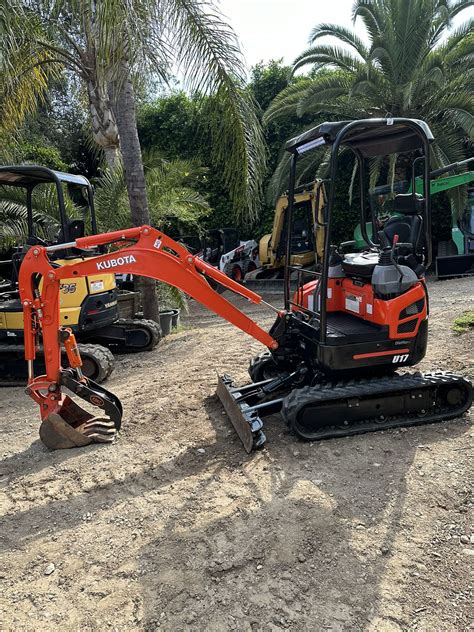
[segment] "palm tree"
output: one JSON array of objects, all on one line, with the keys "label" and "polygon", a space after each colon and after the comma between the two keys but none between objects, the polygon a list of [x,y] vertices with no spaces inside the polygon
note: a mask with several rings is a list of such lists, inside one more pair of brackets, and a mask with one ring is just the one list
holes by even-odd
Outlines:
[{"label": "palm tree", "polygon": [[[474,128],[473,70],[472,61],[474,46],[473,18],[469,19],[450,35],[446,34],[454,17],[473,4],[472,0],[355,0],[353,7],[353,20],[361,19],[368,33],[367,44],[351,30],[334,24],[319,24],[311,31],[310,47],[294,61],[293,71],[311,64],[314,74],[312,79],[291,85],[276,97],[264,115],[267,122],[291,114],[298,117],[311,114],[316,117],[324,112],[340,120],[372,117],[401,116],[420,118],[428,122],[435,136],[432,160],[434,165],[439,166],[463,159],[467,143],[472,139]],[[282,179],[284,172],[283,162],[276,173],[273,184]],[[372,163],[372,182],[378,174],[380,163]],[[320,43],[320,38],[331,36],[336,43]],[[304,170],[315,170],[315,162],[307,162]]]},{"label": "palm tree", "polygon": [[96,54],[95,43],[90,22],[84,14],[82,24],[73,10],[75,2],[58,3],[38,1],[2,0],[0,4],[0,26],[4,37],[1,41],[0,59],[2,95],[0,121],[0,128],[12,131],[22,122],[26,114],[34,112],[39,104],[45,100],[51,80],[58,79],[64,71],[81,80],[87,93],[93,139],[104,152],[108,166],[113,168],[118,155],[118,132],[113,112]]},{"label": "palm tree", "polygon": [[[180,159],[166,160],[158,152],[148,151],[143,157],[148,199],[150,203],[150,218],[153,225],[167,232],[174,226],[182,227],[196,235],[200,232],[202,221],[211,211],[209,205],[203,196],[193,188],[195,182],[205,174],[206,169],[200,166],[197,161]],[[95,204],[99,229],[105,231],[116,230],[129,226],[131,221],[127,196],[127,191],[123,166],[119,163],[114,171],[108,171],[97,182]],[[181,290],[158,283],[159,304],[187,309],[187,302],[184,294]]]},{"label": "palm tree", "polygon": [[[167,160],[155,152],[145,152],[143,158],[148,200],[150,204],[150,215],[151,223],[162,230],[166,230],[167,226],[173,223],[186,226],[186,228],[197,233],[203,220],[211,210],[205,198],[193,188],[194,183],[204,175],[205,170],[195,160]],[[131,222],[127,196],[127,191],[123,166],[119,163],[114,171],[108,171],[97,182],[95,200],[98,226],[101,231],[111,231],[130,226]]]},{"label": "palm tree", "polygon": [[[210,94],[218,96],[221,105],[219,115],[211,119],[211,133],[216,153],[224,159],[223,178],[228,187],[237,212],[252,219],[258,214],[265,159],[264,140],[252,98],[244,88],[245,70],[235,35],[211,1],[193,0],[129,0],[125,2],[78,0],[0,0],[0,26],[3,32],[0,48],[4,110],[18,119],[44,94],[48,79],[64,69],[78,77],[86,87],[94,137],[107,153],[109,164],[115,165],[117,140],[120,144],[133,224],[139,225],[150,221],[145,179],[136,124],[134,82],[137,76],[153,71],[165,79],[169,67],[178,66],[188,89],[203,96]],[[145,317],[158,319],[158,310],[153,283],[147,280],[142,284]]]}]

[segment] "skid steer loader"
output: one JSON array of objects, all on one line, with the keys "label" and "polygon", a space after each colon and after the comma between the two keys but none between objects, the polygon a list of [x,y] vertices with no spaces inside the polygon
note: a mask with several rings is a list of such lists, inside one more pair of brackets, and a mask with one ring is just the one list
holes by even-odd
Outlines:
[{"label": "skid steer loader", "polygon": [[[263,344],[268,349],[250,364],[251,385],[238,387],[229,376],[219,377],[217,392],[247,452],[264,444],[263,418],[279,411],[290,430],[304,440],[332,438],[391,428],[431,423],[460,416],[472,405],[473,387],[466,378],[449,372],[398,372],[419,362],[425,355],[428,338],[428,292],[423,273],[431,261],[430,146],[433,137],[426,122],[405,118],[393,118],[325,123],[288,142],[286,149],[291,153],[287,221],[291,228],[297,163],[301,154],[324,145],[331,151],[329,193],[322,220],[325,237],[322,268],[309,283],[302,283],[293,296],[290,291],[291,230],[287,233],[286,249],[284,309],[275,308],[255,293],[220,272],[156,229],[146,226],[76,239],[60,246],[34,246],[25,253],[20,269],[19,284],[25,324],[25,356],[28,367],[27,393],[39,404],[41,418],[40,437],[50,448],[66,448],[94,442],[111,442],[120,427],[123,413],[120,398],[83,376],[72,330],[60,326],[59,293],[62,279],[88,277],[104,267],[112,271],[149,276],[177,287]],[[394,208],[402,218],[394,217],[371,241],[365,227],[366,191],[366,163],[373,157],[402,153],[423,171],[423,194],[397,195]],[[343,147],[353,151],[358,162],[361,182],[361,226],[368,249],[365,253],[347,253],[332,242],[331,234],[339,152]],[[255,303],[263,303],[276,312],[276,320],[268,333],[212,288],[205,278],[210,278]],[[58,249],[90,249],[114,244],[114,251],[55,267],[51,259]],[[41,332],[45,350],[46,374],[38,376],[34,372],[35,344]],[[60,352],[64,345],[71,368],[62,368]],[[71,397],[83,398],[93,409],[89,412],[78,405]]]},{"label": "skid steer loader", "polygon": [[[18,289],[18,266],[25,249],[39,244],[46,245],[38,236],[34,220],[33,197],[35,188],[44,185],[54,185],[59,214],[60,230],[53,242],[58,244],[84,235],[89,221],[92,232],[97,233],[97,228],[92,188],[86,177],[54,171],[37,165],[0,166],[0,187],[13,187],[24,190],[27,210],[28,236],[25,246],[16,248],[9,259],[0,262],[0,275],[3,279],[0,289],[0,381],[4,384],[23,384],[26,374],[23,358],[23,316]],[[81,344],[81,351],[84,361],[83,370],[86,375],[98,382],[104,381],[112,372],[115,362],[110,350],[121,352],[140,351],[153,349],[159,341],[160,333],[158,326],[152,321],[132,319],[119,319],[117,288],[114,273],[105,269],[85,278],[64,278],[60,287],[61,324],[72,328]],[[82,219],[68,218],[64,201],[63,185],[81,189],[87,203]],[[54,266],[67,265],[98,253],[98,250],[82,251],[75,249],[57,249],[55,253]],[[45,364],[40,352],[36,359],[38,369]]]}]

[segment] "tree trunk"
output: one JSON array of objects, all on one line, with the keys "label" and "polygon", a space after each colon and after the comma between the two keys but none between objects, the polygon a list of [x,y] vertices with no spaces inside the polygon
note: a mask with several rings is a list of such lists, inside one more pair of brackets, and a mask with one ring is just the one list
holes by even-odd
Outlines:
[{"label": "tree trunk", "polygon": [[[151,223],[149,214],[144,171],[136,121],[135,98],[128,67],[124,64],[121,81],[111,86],[114,99],[115,116],[119,133],[120,145],[124,168],[127,189],[131,212],[132,223],[136,226]],[[142,276],[140,280],[140,286],[144,317],[159,322],[159,309],[156,291],[156,281]]]},{"label": "tree trunk", "polygon": [[106,88],[103,89],[92,80],[88,80],[87,85],[93,137],[95,142],[103,149],[107,165],[112,171],[115,167],[119,156],[119,136],[115,117],[109,97]]},{"label": "tree trunk", "polygon": [[109,170],[113,171],[115,168],[119,159],[119,144],[113,145],[102,146],[104,153],[106,163]]}]

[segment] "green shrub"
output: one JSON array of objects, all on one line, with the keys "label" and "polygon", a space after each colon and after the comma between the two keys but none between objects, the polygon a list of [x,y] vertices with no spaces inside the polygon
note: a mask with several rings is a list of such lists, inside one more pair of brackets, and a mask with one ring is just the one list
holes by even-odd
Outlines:
[{"label": "green shrub", "polygon": [[472,328],[474,328],[474,309],[468,310],[455,319],[453,325],[452,329],[456,334],[460,335],[467,332]]}]

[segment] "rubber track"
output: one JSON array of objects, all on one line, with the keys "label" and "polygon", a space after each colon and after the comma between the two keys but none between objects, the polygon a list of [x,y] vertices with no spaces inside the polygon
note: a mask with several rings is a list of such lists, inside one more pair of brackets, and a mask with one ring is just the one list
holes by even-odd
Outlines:
[{"label": "rubber track", "polygon": [[114,326],[119,326],[128,329],[144,329],[148,331],[150,338],[148,344],[143,347],[125,347],[118,346],[117,351],[128,353],[130,353],[153,350],[161,339],[161,329],[155,321],[146,319],[119,319],[114,324]]},{"label": "rubber track", "polygon": [[[115,359],[110,350],[100,345],[92,344],[78,344],[79,349],[83,360],[88,358],[92,360],[96,368],[92,375],[87,372],[83,372],[87,377],[91,377],[95,382],[100,383],[105,381],[113,371],[115,367]],[[12,345],[2,344],[0,347],[0,364],[4,364],[1,358],[7,356],[6,362],[8,366],[8,356],[18,355],[18,362],[24,366],[24,377],[16,377],[0,375],[0,386],[26,386],[27,378],[27,366],[23,356],[24,352],[24,345]],[[41,346],[36,353],[37,359],[44,361],[43,350]],[[67,366],[67,358],[63,351],[62,358],[63,366]]]},{"label": "rubber track", "polygon": [[95,382],[99,384],[105,381],[113,371],[115,367],[115,359],[111,351],[102,345],[79,343],[78,346],[82,359],[89,358],[94,362],[97,368],[97,372],[95,376],[89,375],[85,372],[86,377],[91,377]]},{"label": "rubber track", "polygon": [[[459,417],[469,408],[472,402],[472,386],[468,380],[451,372],[435,372],[426,374],[416,373],[396,374],[387,377],[356,380],[348,382],[324,383],[295,390],[284,399],[282,410],[282,415],[289,428],[301,438],[307,440],[317,440],[347,436],[392,428],[426,424]],[[414,415],[410,417],[400,416],[354,421],[347,425],[321,427],[309,436],[301,433],[297,427],[297,415],[305,406],[340,401],[342,406],[347,407],[347,400],[376,395],[389,397],[391,393],[443,386],[449,384],[462,386],[469,395],[464,404],[454,409],[444,406],[433,407],[423,416]]]}]

